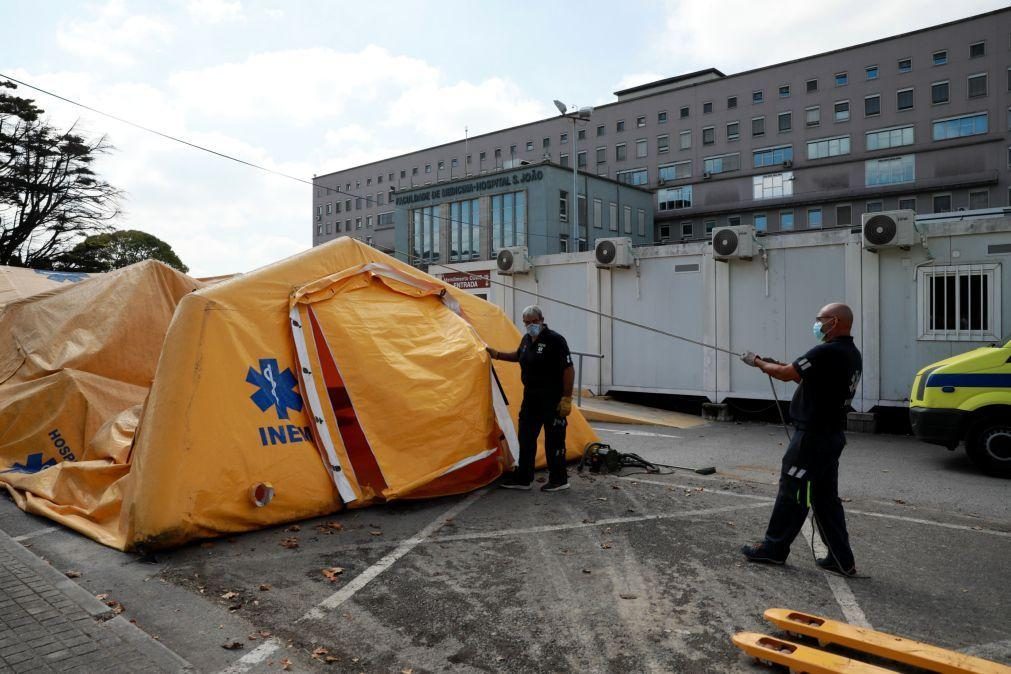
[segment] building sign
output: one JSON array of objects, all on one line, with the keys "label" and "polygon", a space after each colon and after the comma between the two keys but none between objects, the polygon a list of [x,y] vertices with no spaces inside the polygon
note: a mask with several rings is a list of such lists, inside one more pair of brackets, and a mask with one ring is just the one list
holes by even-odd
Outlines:
[{"label": "building sign", "polygon": [[467,290],[490,288],[490,271],[485,270],[466,273],[447,273],[441,275],[441,280],[457,288]]},{"label": "building sign", "polygon": [[428,201],[449,199],[458,196],[464,196],[496,189],[508,188],[542,180],[544,176],[543,170],[536,169],[519,173],[515,173],[510,176],[503,176],[456,185],[450,185],[440,189],[434,189],[414,192],[396,197],[395,206],[406,206]]}]

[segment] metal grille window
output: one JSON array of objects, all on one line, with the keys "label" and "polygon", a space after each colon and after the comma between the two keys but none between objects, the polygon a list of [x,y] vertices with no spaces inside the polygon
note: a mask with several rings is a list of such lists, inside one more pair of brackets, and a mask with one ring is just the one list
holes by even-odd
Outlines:
[{"label": "metal grille window", "polygon": [[949,101],[949,82],[947,81],[933,83],[931,86],[931,103],[935,105],[946,103]]},{"label": "metal grille window", "polygon": [[985,73],[973,75],[968,77],[968,94],[969,98],[981,97],[987,95],[987,74]]},{"label": "metal grille window", "polygon": [[618,221],[618,205],[612,201],[609,205],[609,230],[617,232],[619,228]]},{"label": "metal grille window", "polygon": [[688,185],[679,187],[667,189],[662,189],[657,192],[658,204],[658,210],[663,211],[690,208],[692,205],[692,185]]},{"label": "metal grille window", "polygon": [[623,206],[622,217],[623,225],[623,229],[625,234],[632,234],[632,210],[630,206]]},{"label": "metal grille window", "polygon": [[1001,324],[1001,284],[999,263],[922,267],[918,271],[917,284],[918,298],[919,339],[941,341],[987,341],[1000,339],[999,328]]},{"label": "metal grille window", "polygon": [[637,209],[637,232],[640,237],[644,237],[646,234],[646,215],[644,209]]},{"label": "metal grille window", "polygon": [[648,141],[645,139],[637,139],[636,142],[636,158],[646,158],[648,151]]}]

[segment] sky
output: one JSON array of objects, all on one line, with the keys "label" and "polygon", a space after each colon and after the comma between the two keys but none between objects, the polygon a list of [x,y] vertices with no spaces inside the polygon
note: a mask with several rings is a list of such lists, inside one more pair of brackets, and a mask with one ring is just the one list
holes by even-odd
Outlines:
[{"label": "sky", "polygon": [[[52,0],[2,0],[0,14],[5,41],[0,51],[0,73],[128,120],[302,180],[437,144],[477,134],[556,115],[553,98],[578,106],[611,103],[618,89],[709,67],[729,74],[921,28],[1007,6],[999,0],[902,0],[854,5],[851,0],[643,0],[562,2],[549,0],[407,2],[398,0],[364,3],[311,0],[162,0],[157,2]],[[95,170],[126,195],[117,229],[143,229],[168,242],[196,277],[249,271],[312,246],[312,192],[308,185],[214,156],[21,87],[16,94],[34,99],[57,127],[74,124],[90,138],[105,135],[116,150],[98,162]]]}]

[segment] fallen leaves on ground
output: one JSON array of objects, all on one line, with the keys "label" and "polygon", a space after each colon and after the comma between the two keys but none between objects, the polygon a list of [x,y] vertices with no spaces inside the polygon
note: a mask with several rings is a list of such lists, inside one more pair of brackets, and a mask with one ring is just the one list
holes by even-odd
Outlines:
[{"label": "fallen leaves on ground", "polygon": [[344,568],[340,567],[329,567],[321,570],[323,575],[331,582],[335,582],[338,580],[338,576],[344,572]]},{"label": "fallen leaves on ground", "polygon": [[121,603],[113,599],[107,599],[103,601],[107,606],[111,608],[113,613],[116,615],[122,614],[125,609]]},{"label": "fallen leaves on ground", "polygon": [[271,632],[267,630],[261,630],[260,629],[259,634],[262,638],[267,638],[272,636],[272,632]]},{"label": "fallen leaves on ground", "polygon": [[293,532],[297,532],[301,531],[301,526],[296,524],[289,526],[286,530],[286,531]]},{"label": "fallen leaves on ground", "polygon": [[287,537],[282,540],[279,544],[283,547],[289,549],[294,549],[299,547],[299,541],[297,537]]},{"label": "fallen leaves on ground", "polygon": [[226,600],[233,599],[239,596],[238,592],[231,591],[227,591],[221,595],[221,598]]},{"label": "fallen leaves on ground", "polygon": [[585,568],[583,570],[582,568],[582,573],[587,574],[591,574],[591,569]]},{"label": "fallen leaves on ground", "polygon": [[222,648],[228,650],[239,650],[244,648],[244,643],[237,641],[231,641],[225,643],[221,645]]},{"label": "fallen leaves on ground", "polygon": [[259,590],[262,591],[268,591],[272,589],[271,585],[267,583],[261,583],[259,586]]},{"label": "fallen leaves on ground", "polygon": [[291,671],[292,665],[293,664],[289,658],[284,658],[280,663],[284,671]]},{"label": "fallen leaves on ground", "polygon": [[630,600],[637,599],[639,595],[633,594],[619,594],[619,597],[623,599]]},{"label": "fallen leaves on ground", "polygon": [[66,572],[65,573],[66,577],[71,578],[77,578],[81,577],[81,571],[71,570]]},{"label": "fallen leaves on ground", "polygon": [[382,536],[383,532],[382,531],[378,531],[372,530],[373,531],[369,531],[370,535],[375,536]]},{"label": "fallen leaves on ground", "polygon": [[604,549],[611,549],[612,547],[611,543],[606,542],[601,544],[601,548]]},{"label": "fallen leaves on ground", "polygon": [[330,521],[322,524],[316,525],[316,531],[323,534],[330,535],[343,531],[344,527],[342,523],[335,521]]},{"label": "fallen leaves on ground", "polygon": [[200,544],[200,547],[204,549],[208,549],[214,547],[215,543],[211,541],[207,541]]}]

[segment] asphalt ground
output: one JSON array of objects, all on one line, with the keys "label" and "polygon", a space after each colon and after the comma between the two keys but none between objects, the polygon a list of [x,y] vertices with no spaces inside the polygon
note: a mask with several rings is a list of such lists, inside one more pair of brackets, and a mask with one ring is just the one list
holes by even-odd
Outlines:
[{"label": "asphalt ground", "polygon": [[689,466],[715,465],[719,473],[706,477],[682,470],[670,475],[599,476],[570,470],[572,490],[553,494],[486,489],[464,496],[360,510],[190,546],[145,559],[109,549],[0,501],[0,527],[60,570],[79,571],[78,583],[94,594],[107,594],[125,607],[124,615],[201,671],[271,671],[424,672],[642,671],[705,672],[764,672],[736,649],[729,640],[736,631],[777,632],[761,618],[765,608],[784,607],[844,620],[1011,664],[1011,588],[1007,576],[1011,554],[1011,483],[978,473],[958,454],[902,437],[852,434],[842,459],[840,485],[859,571],[867,578],[845,579],[817,570],[807,540],[798,538],[786,567],[746,564],[737,549],[761,537],[769,515],[785,439],[782,428],[759,424],[719,424],[683,429],[596,424],[603,441],[656,462]]}]

